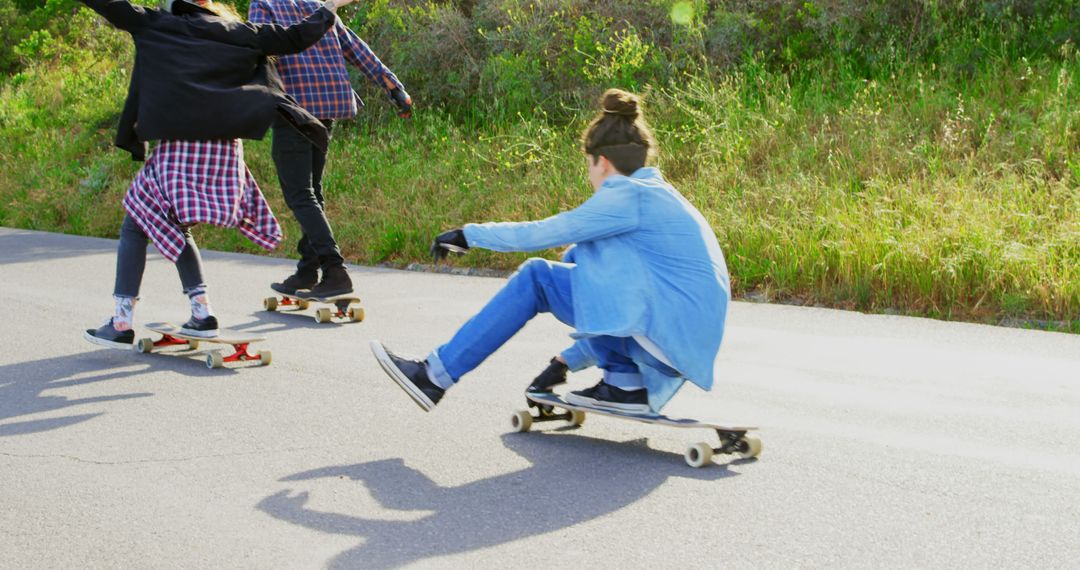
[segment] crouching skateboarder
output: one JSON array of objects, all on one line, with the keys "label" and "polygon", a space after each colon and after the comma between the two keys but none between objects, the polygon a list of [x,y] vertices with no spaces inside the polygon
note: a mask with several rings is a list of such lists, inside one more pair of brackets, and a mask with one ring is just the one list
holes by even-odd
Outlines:
[{"label": "crouching skateboarder", "polygon": [[436,259],[477,246],[497,251],[531,251],[572,244],[561,263],[538,259],[528,259],[483,309],[460,328],[450,341],[430,353],[425,360],[410,360],[388,351],[376,340],[371,347],[384,370],[426,411],[435,406],[452,386],[505,343],[537,313],[547,312],[574,328],[575,343],[553,359],[528,390],[545,391],[566,380],[566,372],[596,366],[603,370],[603,380],[591,388],[566,394],[569,403],[633,413],[658,412],[687,380],[708,391],[713,383],[713,365],[721,343],[730,296],[729,279],[721,248],[703,216],[646,161],[657,146],[641,113],[639,98],[629,93],[611,89],[601,98],[602,110],[583,133],[583,148],[593,195],[579,207],[537,222],[472,224],[440,234],[431,248]]}]

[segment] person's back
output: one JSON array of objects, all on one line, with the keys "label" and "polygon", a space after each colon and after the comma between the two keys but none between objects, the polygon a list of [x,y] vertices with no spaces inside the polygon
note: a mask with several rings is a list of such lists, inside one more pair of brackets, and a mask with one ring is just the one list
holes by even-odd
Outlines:
[{"label": "person's back", "polygon": [[[352,89],[346,63],[352,64],[374,83],[382,87],[405,115],[409,112],[403,98],[395,98],[395,92],[405,93],[402,84],[361,39],[339,20],[331,30],[310,48],[300,53],[279,57],[276,65],[286,90],[304,108],[320,119],[343,119],[355,117],[363,102]],[[276,23],[280,25],[290,25],[301,20],[321,4],[316,0],[252,0],[249,6],[249,20],[254,23]]]},{"label": "person's back", "polygon": [[[278,122],[273,129],[272,155],[285,201],[300,225],[302,234],[296,246],[300,257],[295,272],[280,282],[271,283],[270,288],[284,295],[301,295],[312,300],[353,293],[353,284],[325,213],[322,186],[327,150],[310,144],[288,125]],[[400,116],[407,117],[411,114],[411,100],[401,83],[360,38],[338,19],[322,39],[303,52],[278,58],[276,65],[286,91],[307,111],[319,119],[331,131],[335,120],[354,118],[362,103],[352,88],[346,63],[352,64],[387,93],[388,98],[398,106]],[[317,4],[316,0],[252,0],[249,6],[249,19],[255,23],[274,23],[286,26],[297,21]]]}]

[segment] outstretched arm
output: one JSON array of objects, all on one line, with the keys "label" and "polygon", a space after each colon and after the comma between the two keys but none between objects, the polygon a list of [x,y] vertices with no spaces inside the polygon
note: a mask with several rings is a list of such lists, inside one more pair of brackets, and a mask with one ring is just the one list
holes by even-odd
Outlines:
[{"label": "outstretched arm", "polygon": [[349,28],[339,21],[336,30],[344,57],[370,80],[388,92],[397,89],[405,89],[397,77],[383,64],[366,43]]},{"label": "outstretched arm", "polygon": [[480,247],[497,251],[532,251],[610,237],[635,229],[639,222],[639,193],[621,188],[602,188],[578,208],[539,221],[469,224],[464,227],[464,234],[469,247]]},{"label": "outstretched arm", "polygon": [[404,118],[411,116],[412,104],[411,98],[400,81],[392,71],[383,64],[366,43],[344,24],[338,21],[336,30],[342,52],[347,61],[357,68],[370,80],[384,89],[391,100],[398,108],[398,115]]},{"label": "outstretched arm", "polygon": [[131,32],[143,26],[148,14],[144,7],[131,5],[127,0],[79,0],[84,4],[101,15],[111,24],[117,28],[125,31]]}]

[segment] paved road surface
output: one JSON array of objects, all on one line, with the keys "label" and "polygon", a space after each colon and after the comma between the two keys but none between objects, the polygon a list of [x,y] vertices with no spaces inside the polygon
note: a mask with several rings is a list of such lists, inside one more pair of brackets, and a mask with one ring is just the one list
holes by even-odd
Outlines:
[{"label": "paved road surface", "polygon": [[[522,404],[521,389],[567,341],[567,329],[550,318],[537,319],[426,415],[383,375],[366,347],[373,337],[398,350],[422,354],[443,340],[501,286],[501,280],[354,268],[369,318],[361,324],[319,326],[311,319],[260,311],[266,284],[289,273],[289,260],[206,252],[208,280],[218,314],[230,327],[267,333],[275,361],[267,368],[208,371],[201,361],[102,349],[84,342],[80,333],[110,314],[115,241],[0,229],[0,301],[6,309],[0,335],[0,568],[173,568],[616,567],[758,568],[823,567],[948,567],[1075,568],[1080,557],[1080,336],[803,308],[735,303],[714,393],[684,390],[668,411],[761,425],[766,450],[758,462],[719,458],[713,467],[694,471],[682,463],[683,448],[709,434],[593,417],[581,429],[510,434],[508,418]],[[187,308],[172,266],[155,255],[148,267],[137,321],[183,319]],[[592,371],[571,377],[579,386],[596,381]]]}]

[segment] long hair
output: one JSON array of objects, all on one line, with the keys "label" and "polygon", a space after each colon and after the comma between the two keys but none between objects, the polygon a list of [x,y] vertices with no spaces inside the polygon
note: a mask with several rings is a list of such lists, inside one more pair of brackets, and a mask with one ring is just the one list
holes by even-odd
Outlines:
[{"label": "long hair", "polygon": [[209,0],[202,6],[216,15],[224,19],[241,22],[244,20],[232,5],[221,2],[216,2],[212,0]]},{"label": "long hair", "polygon": [[617,89],[609,89],[601,96],[600,103],[601,111],[590,123],[582,134],[582,150],[591,157],[603,156],[609,160],[617,171],[627,176],[645,165],[648,160],[657,155],[657,145],[653,135],[643,116],[641,98],[631,93]]}]

